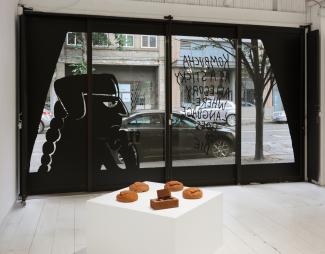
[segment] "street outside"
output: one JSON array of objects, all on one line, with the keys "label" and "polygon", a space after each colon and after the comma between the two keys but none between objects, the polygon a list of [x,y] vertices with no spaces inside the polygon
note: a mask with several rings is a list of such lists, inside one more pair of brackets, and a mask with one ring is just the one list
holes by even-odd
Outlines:
[{"label": "street outside", "polygon": [[[265,160],[263,162],[271,163],[282,162],[293,162],[294,160],[291,138],[288,127],[287,123],[283,123],[265,122],[264,125],[264,144],[263,142]],[[254,160],[255,146],[255,126],[254,124],[242,125],[242,157],[243,163],[256,163]],[[257,163],[260,163],[259,160]]]},{"label": "street outside", "polygon": [[[232,44],[224,40],[217,48],[212,39],[204,37],[174,36],[172,42],[173,53],[171,101],[170,105],[173,112],[180,112],[184,110],[183,106],[193,111],[197,106],[216,108],[215,104],[219,101],[217,110],[205,111],[212,113],[199,121],[204,123],[206,119],[214,117],[218,120],[227,121],[226,113],[234,116],[237,110],[235,105],[236,91],[236,63],[235,58],[229,55],[223,46],[232,48]],[[116,34],[95,33],[93,38],[102,38],[94,43],[93,52],[93,61],[94,77],[98,74],[111,73],[119,82],[119,95],[129,112],[154,109],[165,110],[165,72],[166,68],[164,47],[165,41],[164,36],[156,36],[124,34],[117,40]],[[268,79],[268,74],[263,77],[264,82],[260,83],[253,82],[252,77],[243,72],[242,78],[241,111],[241,152],[242,164],[277,163],[293,162],[294,158],[288,123],[272,123],[272,113],[281,111],[285,114],[278,88],[273,84],[276,79]],[[53,77],[47,98],[47,107],[53,117],[54,106],[58,98],[54,88],[54,81],[68,76],[86,72],[79,63],[84,56],[83,47],[85,46],[83,34],[71,31],[67,35],[67,39],[62,48]],[[254,160],[255,150],[255,139],[256,101],[255,94],[258,90],[263,91],[264,127],[263,147],[264,160]],[[210,157],[198,158],[199,152],[195,151],[186,159],[173,160],[173,166],[191,166],[235,164],[235,151],[226,157]],[[46,127],[42,134],[38,134],[35,143],[30,165],[30,172],[36,172],[41,164],[42,148],[45,141]],[[270,61],[259,62],[259,59],[268,59],[262,41],[257,42],[261,47],[255,52],[258,62],[248,59],[251,63],[272,76],[270,64],[264,65]],[[165,161],[140,162],[140,167],[164,167]],[[230,126],[234,124],[235,120],[226,123]],[[255,87],[263,83],[262,90]],[[227,105],[220,102],[225,100],[229,101]],[[262,53],[265,57],[258,57]],[[49,112],[42,112],[48,115]],[[247,57],[244,53],[242,57]],[[234,131],[236,127],[231,127]],[[235,119],[231,117],[227,119]]]},{"label": "street outside", "polygon": [[[280,163],[293,162],[294,160],[293,152],[290,135],[287,123],[275,123],[270,121],[264,122],[264,160],[258,161],[254,160],[255,146],[255,124],[251,121],[245,121],[247,122],[242,124],[242,164],[263,163]],[[229,156],[224,158],[204,158],[181,160],[177,160],[173,161],[173,166],[191,166],[210,165],[235,164],[235,153],[233,153]],[[42,153],[42,147],[45,141],[45,132],[38,134],[35,144],[31,160],[30,172],[35,172],[39,169]],[[164,162],[156,162],[143,162],[139,165],[143,168],[152,167],[164,167]]]}]

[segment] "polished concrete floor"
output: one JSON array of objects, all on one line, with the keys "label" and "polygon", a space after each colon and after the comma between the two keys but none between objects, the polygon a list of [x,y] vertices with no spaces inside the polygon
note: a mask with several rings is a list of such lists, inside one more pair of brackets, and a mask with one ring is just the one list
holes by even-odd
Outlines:
[{"label": "polished concrete floor", "polygon": [[[240,254],[253,253],[267,254],[272,253],[276,254],[283,253],[302,254],[325,253],[325,188],[307,183],[284,183],[280,184],[273,184],[242,186],[216,187],[207,188],[224,192],[224,245],[216,254],[231,254],[236,253]],[[23,208],[18,204],[7,216],[0,228],[0,254],[50,254],[70,254],[74,253],[87,254],[87,248],[85,236],[85,200],[101,194],[86,194],[43,196],[33,196],[27,201],[27,205]]]}]

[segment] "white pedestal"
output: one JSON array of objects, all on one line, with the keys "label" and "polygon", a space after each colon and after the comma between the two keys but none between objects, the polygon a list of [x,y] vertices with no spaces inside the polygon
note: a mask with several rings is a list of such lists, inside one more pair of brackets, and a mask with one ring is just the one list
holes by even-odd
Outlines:
[{"label": "white pedestal", "polygon": [[105,254],[109,253],[116,254],[197,254],[214,254],[217,249],[222,243],[222,193],[203,190],[203,198],[198,200],[187,200],[182,198],[182,192],[172,192],[172,196],[179,198],[179,207],[170,209],[160,210],[153,210],[150,206],[150,199],[157,197],[156,190],[163,188],[163,184],[150,182],[146,182],[150,187],[150,191],[145,193],[140,193],[138,202],[131,203],[121,203],[116,201],[116,194],[121,191],[114,192],[92,199],[87,202],[87,210],[88,214],[87,223],[87,228],[88,254]]}]

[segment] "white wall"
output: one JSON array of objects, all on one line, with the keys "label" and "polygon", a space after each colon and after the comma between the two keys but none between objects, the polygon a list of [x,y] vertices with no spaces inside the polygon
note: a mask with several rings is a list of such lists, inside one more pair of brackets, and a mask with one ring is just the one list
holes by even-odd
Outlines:
[{"label": "white wall", "polygon": [[1,114],[0,123],[0,223],[9,210],[10,210],[16,199],[16,174],[15,151],[15,113],[16,97],[15,93],[16,81],[16,52],[16,25],[15,25],[17,0],[0,0],[0,32],[1,36],[0,43],[0,116]]},{"label": "white wall", "polygon": [[325,64],[325,49],[324,45],[325,41],[325,14],[324,9],[319,9],[317,13],[317,17],[319,20],[318,28],[320,31],[320,70],[320,95],[321,99],[320,112],[320,146],[320,173],[319,184],[325,186],[325,156],[321,156],[325,154],[325,128],[324,130],[325,122],[325,99],[324,101],[325,95],[325,74],[323,70],[324,70]]},{"label": "white wall", "polygon": [[321,156],[320,167],[321,169],[319,182],[321,186],[322,185],[325,186],[325,156],[323,156],[325,152],[325,97],[325,74],[323,70],[324,70],[325,66],[325,8],[319,9],[317,6],[318,10],[316,13],[315,11],[316,19],[318,19],[318,28],[320,31],[320,53],[321,51],[320,58],[320,70],[321,75],[320,80],[320,94],[321,98],[320,119],[320,131],[321,129],[320,138],[320,145],[321,143],[320,152]]}]

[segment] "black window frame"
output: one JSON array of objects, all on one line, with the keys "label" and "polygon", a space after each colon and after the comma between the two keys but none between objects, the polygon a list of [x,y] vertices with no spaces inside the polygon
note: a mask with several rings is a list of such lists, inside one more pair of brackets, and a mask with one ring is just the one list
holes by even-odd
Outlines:
[{"label": "black window frame", "polygon": [[[173,168],[171,162],[172,154],[171,143],[171,127],[169,123],[171,119],[171,91],[171,37],[175,35],[198,36],[213,36],[237,39],[237,65],[236,78],[237,86],[236,94],[241,94],[241,66],[240,56],[241,38],[266,38],[273,32],[300,34],[301,55],[305,56],[305,28],[291,28],[279,27],[213,23],[205,22],[180,21],[174,20],[170,16],[165,19],[147,19],[97,16],[48,13],[25,11],[20,20],[20,66],[19,89],[21,93],[18,97],[19,112],[22,116],[23,127],[17,134],[20,139],[21,148],[17,157],[20,170],[20,195],[24,198],[30,194],[64,191],[75,191],[77,186],[56,188],[50,190],[45,186],[33,187],[34,180],[29,179],[28,167],[29,161],[27,156],[29,131],[27,127],[28,117],[27,93],[26,78],[29,74],[27,62],[29,53],[26,46],[28,20],[32,18],[41,19],[55,19],[59,20],[69,19],[73,22],[82,24],[86,28],[87,38],[91,39],[91,32],[107,32],[107,25],[109,25],[109,32],[122,34],[157,35],[165,35],[166,83],[166,91],[165,126],[165,151],[166,167],[160,168],[159,177],[163,182],[172,179],[179,179],[189,185],[247,184],[253,182],[304,181],[304,127],[304,117],[305,113],[304,106],[305,97],[304,92],[305,87],[304,80],[305,75],[304,66],[304,58],[301,62],[300,82],[299,86],[300,92],[299,100],[303,102],[300,110],[299,126],[301,130],[298,138],[300,139],[299,150],[300,158],[294,163],[267,164],[249,165],[241,165],[240,161],[241,151],[240,145],[241,131],[241,125],[236,125],[236,165],[204,166],[204,176],[197,173],[203,172],[202,167],[181,167]],[[90,171],[86,190],[116,189],[121,185],[108,186],[102,185],[95,189],[91,182]],[[238,95],[236,99],[237,123],[241,120],[241,99]],[[88,44],[88,50],[87,65],[91,69],[92,63],[92,47]],[[71,25],[67,23],[67,32]],[[150,180],[150,172],[146,174]],[[91,78],[91,70],[88,76]],[[80,190],[85,190],[82,186]]]}]

